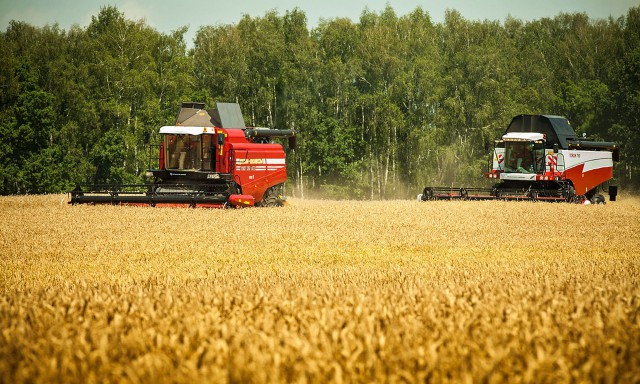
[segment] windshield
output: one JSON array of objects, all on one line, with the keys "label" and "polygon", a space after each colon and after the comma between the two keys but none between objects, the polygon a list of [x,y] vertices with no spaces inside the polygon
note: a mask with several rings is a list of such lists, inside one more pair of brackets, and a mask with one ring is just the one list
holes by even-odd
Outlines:
[{"label": "windshield", "polygon": [[184,170],[188,169],[201,170],[214,170],[214,158],[213,135],[166,134],[164,139],[165,143],[165,167],[168,169],[175,169]]},{"label": "windshield", "polygon": [[542,143],[527,141],[507,141],[505,144],[505,172],[510,173],[541,173],[545,171],[544,166],[544,147]]}]

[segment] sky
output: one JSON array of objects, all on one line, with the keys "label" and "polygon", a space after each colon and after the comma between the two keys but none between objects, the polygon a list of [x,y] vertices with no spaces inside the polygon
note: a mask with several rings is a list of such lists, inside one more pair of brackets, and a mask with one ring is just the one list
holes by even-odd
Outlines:
[{"label": "sky", "polygon": [[192,46],[193,39],[200,26],[230,24],[235,24],[246,14],[253,16],[262,16],[270,10],[275,10],[281,15],[297,7],[306,13],[309,29],[317,26],[320,20],[345,17],[357,22],[364,9],[379,13],[389,4],[398,16],[405,15],[420,7],[430,15],[433,21],[442,23],[446,9],[454,9],[460,12],[464,18],[472,20],[494,20],[503,21],[509,16],[524,20],[530,20],[555,16],[562,12],[570,13],[583,12],[593,19],[624,16],[631,7],[640,7],[640,0],[394,0],[276,0],[272,1],[256,0],[201,0],[192,2],[157,0],[0,0],[0,31],[6,31],[11,20],[22,21],[39,27],[56,23],[63,29],[68,30],[74,23],[85,28],[104,6],[114,5],[129,19],[144,21],[159,32],[168,33],[186,25],[189,29],[185,35],[188,46]]}]

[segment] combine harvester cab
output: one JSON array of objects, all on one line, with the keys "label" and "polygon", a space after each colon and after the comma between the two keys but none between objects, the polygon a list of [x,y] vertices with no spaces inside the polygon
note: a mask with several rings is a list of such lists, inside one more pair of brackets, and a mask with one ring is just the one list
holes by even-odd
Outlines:
[{"label": "combine harvester cab", "polygon": [[216,109],[204,110],[204,103],[183,103],[178,113],[175,125],[161,127],[159,131],[162,137],[159,149],[159,168],[147,170],[146,176],[153,181],[147,184],[125,185],[82,185],[70,192],[70,204],[110,204],[117,205],[213,207],[278,206],[283,204],[283,186],[286,179],[286,157],[282,145],[270,142],[273,137],[289,138],[289,148],[295,148],[295,133],[291,130],[280,130],[246,127],[238,103],[217,103]]},{"label": "combine harvester cab", "polygon": [[[521,115],[514,118],[500,140],[496,140],[490,163],[491,168],[484,176],[497,182],[492,188],[469,188],[425,187],[422,194],[417,196],[420,201],[445,199],[490,200],[495,199],[520,200],[560,201],[587,203],[604,203],[605,198],[597,192],[613,177],[613,163],[619,159],[619,148],[615,143],[590,141],[578,138],[566,118],[558,116],[538,115]],[[610,201],[616,201],[617,186],[609,186]]]}]

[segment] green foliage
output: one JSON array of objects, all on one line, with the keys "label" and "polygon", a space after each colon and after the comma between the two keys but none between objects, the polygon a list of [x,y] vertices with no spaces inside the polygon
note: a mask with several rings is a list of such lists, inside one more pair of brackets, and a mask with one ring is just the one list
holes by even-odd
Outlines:
[{"label": "green foliage", "polygon": [[610,91],[606,84],[598,80],[594,80],[582,79],[577,85],[570,81],[559,83],[557,94],[554,97],[554,103],[559,114],[567,117],[574,126],[578,127],[576,131],[580,137],[584,132],[591,138],[598,139],[602,139],[608,135],[608,126],[605,121],[609,118],[605,115],[610,110],[611,106],[610,102],[611,98]]},{"label": "green foliage", "polygon": [[116,130],[110,130],[104,134],[94,147],[91,153],[92,162],[97,165],[94,182],[97,184],[121,184],[125,182],[126,176],[124,167],[127,154],[125,148],[125,139],[122,134]]},{"label": "green foliage", "polygon": [[147,166],[146,136],[156,142],[158,127],[172,122],[181,101],[239,101],[248,125],[296,129],[299,148],[289,154],[288,168],[295,193],[312,192],[338,198],[387,198],[412,196],[426,184],[480,184],[488,162],[484,144],[500,136],[513,116],[525,113],[547,113],[568,116],[576,131],[598,139],[619,141],[624,147],[618,178],[622,187],[639,187],[640,153],[640,8],[631,8],[624,18],[592,21],[584,14],[567,14],[526,22],[509,17],[503,22],[465,20],[458,11],[447,11],[444,22],[435,24],[421,7],[406,15],[397,15],[389,4],[380,14],[366,9],[357,22],[346,19],[324,20],[310,31],[305,14],[297,8],[280,15],[273,10],[260,17],[245,16],[235,25],[203,26],[197,33],[193,48],[188,51],[184,39],[187,26],[163,35],[141,21],[131,21],[114,6],[103,7],[86,28],[74,27],[65,32],[56,25],[39,28],[13,20],[0,40],[0,194],[66,191],[78,183],[123,183],[139,181]]},{"label": "green foliage", "polygon": [[308,157],[307,166],[309,170],[308,175],[313,177],[315,184],[320,185],[332,183],[349,185],[354,186],[359,181],[359,161],[357,156],[358,150],[362,145],[356,141],[356,128],[342,125],[336,119],[329,117],[317,116],[317,124],[311,134],[313,138],[307,146]]}]

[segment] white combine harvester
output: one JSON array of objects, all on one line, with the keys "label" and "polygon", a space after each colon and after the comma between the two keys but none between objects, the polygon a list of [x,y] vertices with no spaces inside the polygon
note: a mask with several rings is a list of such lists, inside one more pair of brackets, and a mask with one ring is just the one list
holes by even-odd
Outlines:
[{"label": "white combine harvester", "polygon": [[[613,177],[613,163],[619,159],[619,147],[613,142],[601,142],[579,139],[566,118],[558,116],[540,115],[521,115],[513,118],[505,133],[500,140],[496,140],[492,154],[491,168],[484,176],[497,182],[492,188],[477,188],[425,187],[422,194],[417,195],[419,201],[447,199],[486,200],[493,199],[559,201],[586,203],[604,203],[605,199],[599,192]],[[610,185],[608,191],[611,201],[615,201],[618,187]]]}]

